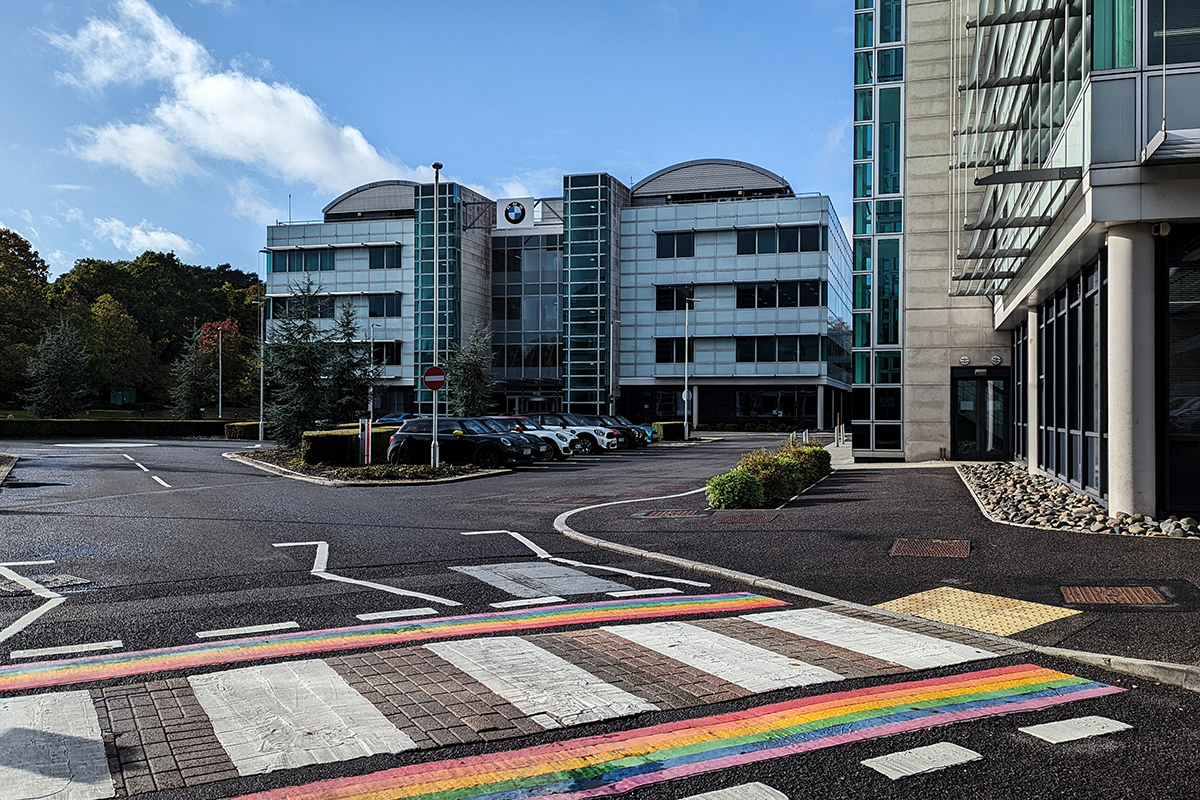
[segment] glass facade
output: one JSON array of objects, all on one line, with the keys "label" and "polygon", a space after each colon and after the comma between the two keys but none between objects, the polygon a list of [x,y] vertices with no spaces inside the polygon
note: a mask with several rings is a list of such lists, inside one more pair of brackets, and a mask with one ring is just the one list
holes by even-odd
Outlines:
[{"label": "glass facade", "polygon": [[417,401],[422,412],[427,413],[432,410],[432,393],[420,383],[420,378],[428,367],[433,365],[433,342],[435,318],[434,268],[438,275],[437,315],[439,364],[444,364],[452,342],[460,341],[462,202],[460,186],[454,183],[440,183],[435,215],[434,185],[430,184],[417,187],[415,199],[414,295],[415,347],[415,377],[417,381]]},{"label": "glass facade", "polygon": [[497,235],[492,238],[492,335],[495,375],[501,382],[500,389],[508,393],[536,393],[549,400],[561,400],[562,374],[562,234]]},{"label": "glass facade", "polygon": [[893,385],[877,389],[881,384],[901,384],[901,314],[899,301],[903,222],[903,135],[904,25],[902,0],[882,0],[870,4],[871,11],[856,11],[856,70],[853,185],[855,202],[853,222],[854,282],[852,338],[853,354],[852,442],[855,454],[896,456],[902,448],[902,387]]}]

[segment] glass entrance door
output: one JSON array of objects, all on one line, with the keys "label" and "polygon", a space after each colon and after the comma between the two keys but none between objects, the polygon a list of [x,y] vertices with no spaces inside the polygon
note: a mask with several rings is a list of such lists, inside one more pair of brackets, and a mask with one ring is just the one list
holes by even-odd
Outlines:
[{"label": "glass entrance door", "polygon": [[[966,376],[952,375],[951,458],[955,460],[1004,460],[1010,457],[1010,437],[1007,403],[1009,379],[1007,375],[986,374]],[[995,373],[999,370],[978,370],[987,373]]]}]

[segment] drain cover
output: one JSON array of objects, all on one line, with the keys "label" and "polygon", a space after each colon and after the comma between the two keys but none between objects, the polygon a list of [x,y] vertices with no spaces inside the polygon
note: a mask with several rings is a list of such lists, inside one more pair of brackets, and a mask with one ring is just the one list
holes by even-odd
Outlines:
[{"label": "drain cover", "polygon": [[679,517],[696,516],[698,511],[692,510],[653,510],[645,513],[644,517]]},{"label": "drain cover", "polygon": [[970,552],[970,540],[914,539],[901,538],[895,540],[889,554],[891,556],[966,558]]},{"label": "drain cover", "polygon": [[1168,602],[1162,593],[1152,586],[1061,586],[1060,590],[1065,601],[1069,604],[1114,604],[1137,605],[1159,605]]},{"label": "drain cover", "polygon": [[735,524],[739,523],[743,524],[752,523],[765,523],[773,521],[777,515],[773,513],[724,513],[715,517],[714,522]]}]

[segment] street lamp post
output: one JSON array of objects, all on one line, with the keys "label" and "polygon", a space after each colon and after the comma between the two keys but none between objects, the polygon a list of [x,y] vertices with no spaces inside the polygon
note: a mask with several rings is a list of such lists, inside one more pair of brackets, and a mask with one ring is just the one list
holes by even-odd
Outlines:
[{"label": "street lamp post", "polygon": [[[439,193],[440,171],[443,166],[441,162],[433,162],[432,166],[435,171],[433,187],[433,341],[432,366],[439,366],[439,324],[440,310],[439,287],[439,262],[438,258],[440,233]],[[433,407],[431,447],[431,466],[436,470],[440,465],[440,449],[438,439],[438,390],[432,390]]]},{"label": "street lamp post", "polygon": [[259,307],[260,362],[260,402],[259,439],[261,443],[264,439],[264,431],[265,367],[265,341],[266,331],[264,317],[264,311],[267,300],[264,296],[256,303]]},{"label": "street lamp post", "polygon": [[223,419],[223,328],[218,327],[218,378],[219,382],[218,387],[218,419]]},{"label": "street lamp post", "polygon": [[374,370],[375,364],[374,357],[375,329],[382,326],[377,323],[370,323],[370,371],[372,375],[372,380],[369,385],[368,408],[368,417],[374,420]]}]

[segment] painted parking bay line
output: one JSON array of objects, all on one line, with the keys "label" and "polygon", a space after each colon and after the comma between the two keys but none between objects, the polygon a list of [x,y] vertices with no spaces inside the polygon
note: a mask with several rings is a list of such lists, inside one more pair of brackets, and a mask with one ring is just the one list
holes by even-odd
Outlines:
[{"label": "painted parking bay line", "polygon": [[665,621],[644,624],[605,626],[604,630],[648,649],[756,693],[826,682],[839,681],[844,678],[836,673],[706,629],[680,622]]},{"label": "painted parking bay line", "polygon": [[299,629],[299,624],[293,620],[288,622],[273,623],[229,629],[220,629],[197,632],[196,637],[202,639],[217,638],[285,630]]},{"label": "painted parking bay line", "polygon": [[172,486],[164,481],[163,479],[156,475],[151,475],[152,479],[161,485],[166,488],[172,488]]},{"label": "painted parking bay line", "polygon": [[781,630],[801,637],[815,640],[914,669],[948,666],[969,661],[995,657],[994,653],[970,646],[843,615],[821,609],[804,609],[746,615],[744,619]]},{"label": "painted parking bay line", "polygon": [[934,744],[863,760],[862,764],[894,780],[911,776],[939,770],[982,759],[981,753],[947,742],[940,742]]},{"label": "painted parking bay line", "polygon": [[426,648],[477,680],[527,714],[541,726],[548,729],[659,710],[658,706],[603,681],[575,665],[517,637],[496,637],[427,644]]},{"label": "painted parking bay line", "polygon": [[257,666],[188,677],[196,697],[212,723],[215,735],[242,777],[308,765],[342,761],[372,755],[396,753],[417,748],[413,740],[394,726],[376,707],[354,690],[323,660],[304,661]]},{"label": "painted parking bay line", "polygon": [[11,651],[9,655],[10,659],[19,659],[38,658],[62,655],[76,655],[91,652],[120,649],[124,646],[122,640],[112,640],[110,641],[54,647]]},{"label": "painted parking bay line", "polygon": [[89,691],[77,691],[18,697],[0,698],[0,740],[4,747],[0,762],[0,800],[27,800],[31,798],[53,798],[57,800],[96,800],[115,796],[115,788],[110,775],[98,719]]}]

